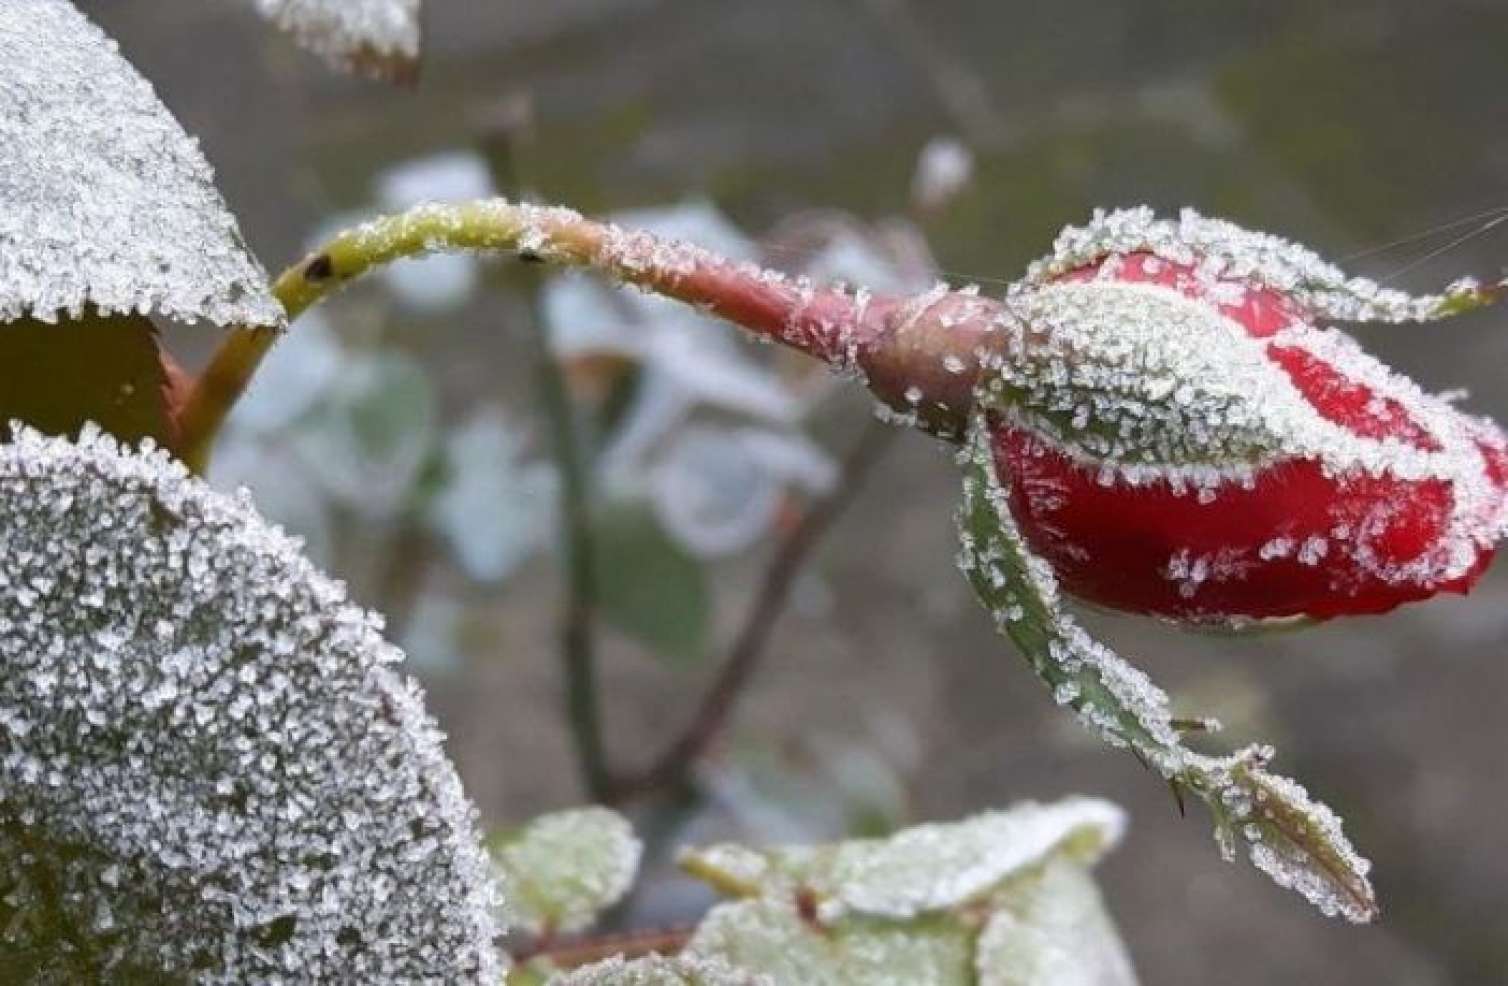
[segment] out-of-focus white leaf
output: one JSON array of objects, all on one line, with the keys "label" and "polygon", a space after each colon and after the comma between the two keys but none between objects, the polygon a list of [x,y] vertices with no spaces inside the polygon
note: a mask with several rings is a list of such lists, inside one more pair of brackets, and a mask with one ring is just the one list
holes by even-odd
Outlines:
[{"label": "out-of-focus white leaf", "polygon": [[461,201],[488,197],[494,194],[495,188],[487,162],[482,156],[474,151],[462,149],[440,152],[404,161],[390,167],[377,176],[375,184],[379,204],[386,210],[400,211],[431,201]]},{"label": "out-of-focus white leaf", "polygon": [[552,464],[523,460],[525,437],[511,425],[502,410],[494,407],[480,412],[446,438],[447,482],[427,505],[428,522],[444,536],[461,568],[478,581],[496,581],[505,578],[552,538],[559,476]]},{"label": "out-of-focus white leaf", "polygon": [[431,591],[422,591],[415,601],[405,623],[401,644],[408,657],[408,664],[418,672],[436,675],[447,675],[459,670],[463,662],[459,638],[465,613],[464,607],[454,597]]},{"label": "out-of-focus white leaf", "polygon": [[424,369],[409,356],[394,350],[367,355],[352,354],[343,372],[336,376],[317,412],[294,435],[294,446],[312,472],[332,495],[368,517],[387,517],[405,505],[421,470],[434,450],[438,432],[436,398]]},{"label": "out-of-focus white leaf", "polygon": [[625,819],[607,808],[590,807],[542,816],[494,848],[493,861],[503,878],[512,926],[537,934],[576,933],[591,926],[598,914],[617,903],[630,890],[644,848]]},{"label": "out-of-focus white leaf", "polygon": [[904,294],[924,290],[933,283],[933,277],[922,278],[904,271],[871,240],[848,228],[841,228],[803,268],[804,273],[818,284],[839,281],[881,293]]},{"label": "out-of-focus white leaf", "polygon": [[415,687],[393,671],[402,654],[381,638],[379,618],[358,608],[243,499],[216,494],[163,452],[132,453],[91,429],[75,443],[22,429],[0,457],[0,736],[5,825],[0,826],[1,965],[9,982],[193,982],[213,986],[279,982],[442,982],[481,986],[500,982],[496,896],[468,803]]},{"label": "out-of-focus white leaf", "polygon": [[779,510],[782,486],[779,477],[756,461],[729,430],[704,426],[691,426],[681,431],[650,474],[650,499],[663,527],[685,548],[700,557],[715,558],[747,548],[769,530]]},{"label": "out-of-focus white leaf", "polygon": [[248,252],[234,220],[214,186],[212,171],[197,147],[161,103],[151,87],[118,52],[116,44],[65,0],[6,0],[0,4],[0,322],[26,315],[52,322],[63,312],[75,318],[89,305],[104,313],[156,314],[185,321],[208,320],[219,324],[282,325],[285,313],[269,293],[266,274]]},{"label": "out-of-focus white leaf", "polygon": [[320,310],[316,309],[300,315],[296,329],[280,339],[264,360],[250,388],[234,409],[229,424],[235,430],[254,435],[265,435],[284,429],[310,410],[325,394],[332,381],[343,369],[346,358],[345,351]]},{"label": "out-of-focus white leaf", "polygon": [[549,279],[541,291],[541,310],[553,351],[558,357],[569,358],[596,353],[616,354],[637,357],[643,352],[647,327],[635,324],[623,294],[616,294],[598,280],[579,273],[563,273]]},{"label": "out-of-focus white leaf", "polygon": [[411,75],[420,52],[422,0],[251,0],[260,13],[294,35],[299,43],[335,64],[354,68],[372,74],[402,78]]},{"label": "out-of-focus white leaf", "polygon": [[480,280],[477,259],[471,255],[455,253],[436,253],[428,256],[400,259],[383,268],[381,278],[386,287],[409,309],[418,313],[431,315],[451,311],[461,306],[473,295]]},{"label": "out-of-focus white leaf", "polygon": [[971,182],[974,172],[975,162],[973,152],[955,137],[936,137],[928,142],[919,155],[912,183],[912,202],[923,211],[933,211],[943,206]]},{"label": "out-of-focus white leaf", "polygon": [[784,490],[792,485],[816,494],[828,491],[837,479],[837,467],[818,445],[798,433],[752,428],[729,428],[707,425],[689,425],[676,434],[650,471],[648,492],[663,525],[688,551],[712,559],[745,549],[769,533],[777,517]]},{"label": "out-of-focus white leaf", "polygon": [[739,346],[728,327],[699,317],[688,323],[681,314],[660,322],[660,330],[649,334],[644,357],[666,373],[693,398],[710,406],[779,423],[793,423],[799,415],[798,403],[778,376],[752,359],[747,349]]}]

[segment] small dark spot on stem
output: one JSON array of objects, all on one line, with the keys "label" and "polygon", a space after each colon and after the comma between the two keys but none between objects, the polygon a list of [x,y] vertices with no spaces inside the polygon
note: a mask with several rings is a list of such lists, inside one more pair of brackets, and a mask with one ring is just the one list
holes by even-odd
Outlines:
[{"label": "small dark spot on stem", "polygon": [[798,915],[802,922],[815,929],[819,929],[817,896],[811,888],[801,887],[795,892],[795,902]]},{"label": "small dark spot on stem", "polygon": [[333,275],[334,269],[331,257],[326,253],[322,253],[309,261],[304,270],[305,279],[312,282],[320,282],[328,279]]},{"label": "small dark spot on stem", "polygon": [[522,262],[532,264],[541,264],[545,262],[543,257],[537,252],[530,250],[519,250],[518,257]]}]

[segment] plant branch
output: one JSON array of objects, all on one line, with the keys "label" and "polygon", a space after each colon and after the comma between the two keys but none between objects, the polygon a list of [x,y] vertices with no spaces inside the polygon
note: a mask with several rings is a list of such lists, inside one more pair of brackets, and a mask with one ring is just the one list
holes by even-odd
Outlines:
[{"label": "plant branch", "polygon": [[560,626],[567,718],[584,787],[592,801],[605,801],[613,786],[605,745],[596,652],[596,616],[598,587],[588,470],[576,425],[575,416],[560,363],[550,347],[544,324],[536,318],[532,333],[537,342],[537,376],[543,412],[549,426],[552,450],[561,481],[559,501],[562,514],[561,548],[565,579],[566,606]]},{"label": "plant branch", "polygon": [[792,585],[812,551],[860,492],[868,475],[899,432],[894,427],[871,420],[845,458],[836,490],[813,506],[780,545],[765,574],[747,618],[690,723],[651,765],[637,776],[625,779],[612,793],[618,802],[681,782],[722,731],[737,702],[767,650],[772,631],[790,598]]},{"label": "plant branch", "polygon": [[[499,198],[455,204],[427,204],[344,231],[278,277],[272,289],[291,320],[355,278],[394,260],[441,251],[512,252],[524,259],[593,270],[658,295],[685,302],[762,337],[794,348],[841,369],[861,371],[878,397],[898,410],[918,413],[934,431],[957,431],[970,405],[979,352],[1004,309],[1000,302],[940,289],[911,300],[819,286],[750,265],[738,264],[691,245],[591,220],[569,209],[521,204]],[[271,330],[233,328],[204,370],[178,413],[181,458],[201,469],[221,425],[279,335]],[[968,371],[942,370],[944,364],[968,366]]]}]

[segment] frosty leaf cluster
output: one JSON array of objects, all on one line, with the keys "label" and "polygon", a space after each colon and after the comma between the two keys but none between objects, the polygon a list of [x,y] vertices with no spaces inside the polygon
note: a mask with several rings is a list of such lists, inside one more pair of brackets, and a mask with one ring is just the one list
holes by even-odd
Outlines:
[{"label": "frosty leaf cluster", "polygon": [[261,520],[247,502],[215,494],[160,451],[131,452],[90,429],[75,443],[21,428],[0,453],[0,693],[0,867],[3,964],[25,972],[18,981],[118,981],[113,977],[208,983],[300,981],[495,983],[495,890],[475,833],[473,814],[414,686],[392,667],[402,655],[382,640],[379,623],[301,557],[298,544]]},{"label": "frosty leaf cluster", "polygon": [[[1025,803],[958,822],[920,825],[885,838],[763,849],[727,843],[682,851],[681,866],[732,899],[713,907],[675,957],[653,956],[632,962],[617,958],[569,971],[555,971],[546,957],[515,967],[512,984],[546,982],[551,986],[954,986],[981,983],[991,986],[1134,986],[1136,978],[1123,945],[1087,869],[1119,841],[1125,818],[1115,806],[1094,799],[1071,798],[1054,804]],[[574,858],[588,857],[606,829],[604,816],[572,814],[570,832],[561,826],[558,850]],[[586,831],[576,850],[568,838]],[[524,831],[520,844],[538,838]]]},{"label": "frosty leaf cluster", "polygon": [[26,315],[50,322],[62,315],[78,317],[88,305],[103,314],[136,313],[229,324],[281,325],[283,312],[268,292],[266,274],[246,250],[235,222],[214,186],[212,172],[197,146],[159,102],[150,84],[118,53],[116,44],[65,0],[8,0],[0,6],[0,219],[0,323]]}]

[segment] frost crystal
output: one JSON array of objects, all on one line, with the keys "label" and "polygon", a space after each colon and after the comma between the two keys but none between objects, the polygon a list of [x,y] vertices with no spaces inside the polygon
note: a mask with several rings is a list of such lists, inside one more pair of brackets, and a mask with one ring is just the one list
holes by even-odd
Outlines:
[{"label": "frost crystal", "polygon": [[394,672],[401,654],[381,639],[378,618],[357,608],[244,500],[217,495],[160,451],[133,453],[89,427],[76,444],[18,427],[14,440],[0,451],[0,769],[0,964],[16,982],[379,983],[497,983],[502,971],[493,947],[496,901],[468,803],[413,684]]},{"label": "frost crystal", "polygon": [[268,292],[266,275],[249,253],[214,184],[211,170],[195,143],[162,106],[150,85],[119,55],[115,43],[64,0],[7,0],[0,4],[0,323],[28,315],[51,322],[63,312],[74,318],[91,305],[102,313],[156,314],[188,321],[206,319],[220,324],[281,325],[284,312]]},{"label": "frost crystal", "polygon": [[420,53],[421,31],[421,0],[251,0],[260,13],[294,35],[300,44],[336,64],[347,65],[372,74],[402,76],[410,73]]}]

